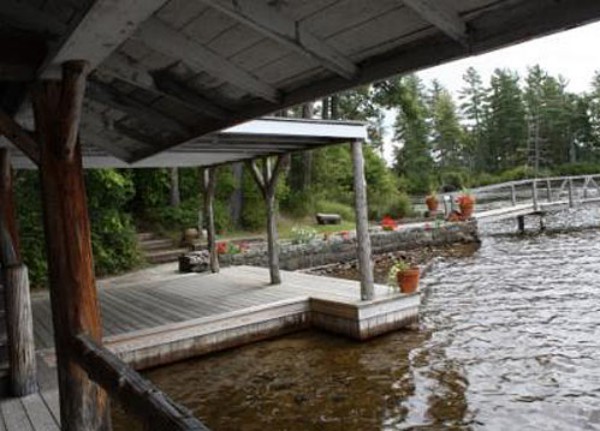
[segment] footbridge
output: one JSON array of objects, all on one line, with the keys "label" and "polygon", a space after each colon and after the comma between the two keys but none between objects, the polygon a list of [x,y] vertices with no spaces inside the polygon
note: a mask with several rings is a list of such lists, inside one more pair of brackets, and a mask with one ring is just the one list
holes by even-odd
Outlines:
[{"label": "footbridge", "polygon": [[[474,216],[477,220],[485,222],[501,220],[506,218],[517,217],[521,226],[523,217],[530,215],[542,215],[549,211],[571,208],[589,203],[600,202],[600,174],[587,175],[538,178],[513,181],[471,189],[470,193],[475,196],[476,204]],[[462,192],[451,192],[443,195],[444,210],[448,215],[452,210],[457,209],[456,199]]]}]

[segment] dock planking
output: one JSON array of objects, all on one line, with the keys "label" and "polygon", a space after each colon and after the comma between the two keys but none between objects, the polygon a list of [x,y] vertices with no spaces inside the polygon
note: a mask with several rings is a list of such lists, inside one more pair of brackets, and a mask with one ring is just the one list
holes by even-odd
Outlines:
[{"label": "dock planking", "polygon": [[[314,327],[362,340],[405,326],[417,318],[419,296],[394,293],[387,286],[375,285],[375,300],[362,301],[360,297],[360,283],[353,281],[286,271],[282,272],[282,285],[270,285],[268,269],[258,267],[237,266],[222,269],[220,273],[184,274],[149,280],[140,279],[137,283],[101,283],[98,294],[102,310],[105,344],[123,359],[138,369],[166,364],[173,361],[232,347],[302,329]],[[48,298],[43,296],[32,300],[36,346],[47,355],[52,355],[53,340]]]}]

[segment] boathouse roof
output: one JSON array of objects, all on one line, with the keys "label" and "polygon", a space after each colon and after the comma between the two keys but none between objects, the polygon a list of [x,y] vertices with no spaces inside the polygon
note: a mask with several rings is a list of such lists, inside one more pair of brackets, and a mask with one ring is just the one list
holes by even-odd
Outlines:
[{"label": "boathouse roof", "polygon": [[[80,135],[89,156],[94,153],[97,166],[120,164],[153,166],[166,158],[155,155],[165,152],[174,164],[186,164],[191,147],[205,150],[205,161],[195,160],[193,164],[211,164],[244,158],[254,150],[224,145],[223,137],[236,132],[213,133],[293,105],[399,73],[408,72],[597,20],[600,16],[600,2],[593,0],[444,0],[114,0],[2,0],[0,12],[0,108],[17,119],[26,130],[34,130],[27,89],[37,79],[60,77],[60,65],[69,60],[87,60],[92,68],[83,108]],[[271,154],[285,148],[280,142],[259,141],[262,146],[274,145],[264,154]],[[280,123],[300,128],[299,123]]]}]

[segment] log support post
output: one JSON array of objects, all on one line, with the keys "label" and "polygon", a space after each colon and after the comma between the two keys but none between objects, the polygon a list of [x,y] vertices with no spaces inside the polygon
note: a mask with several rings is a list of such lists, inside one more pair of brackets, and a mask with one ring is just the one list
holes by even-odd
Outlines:
[{"label": "log support post", "polygon": [[535,178],[532,182],[532,194],[533,210],[535,211],[539,211],[538,193],[537,186],[537,181]]},{"label": "log support post", "polygon": [[280,175],[289,165],[290,160],[288,155],[282,155],[277,157],[274,166],[270,158],[264,158],[261,172],[255,160],[249,162],[248,167],[266,202],[267,216],[267,234],[268,256],[270,275],[270,281],[272,285],[281,284],[281,279],[279,263],[279,249],[277,225],[277,221],[276,188],[278,179]]},{"label": "log support post", "polygon": [[546,182],[547,200],[550,204],[553,200],[552,197],[551,180],[547,178]]},{"label": "log support post", "polygon": [[374,282],[371,246],[370,238],[368,228],[368,217],[366,185],[364,169],[364,160],[362,148],[363,142],[358,140],[351,143],[353,165],[354,183],[355,200],[357,243],[357,250],[360,274],[361,274],[361,298],[364,300],[370,300],[374,298]]},{"label": "log support post", "polygon": [[102,324],[94,276],[91,236],[78,132],[87,73],[89,68],[86,62],[70,61],[63,64],[62,79],[43,81],[34,87],[33,100],[37,139],[40,146],[40,171],[51,302],[57,363],[60,400],[60,414],[63,431],[103,431],[111,429],[108,398],[106,392],[92,380],[78,362],[73,340],[83,333],[98,344],[102,345]]},{"label": "log support post", "polygon": [[519,215],[518,217],[517,215],[517,220],[518,230],[519,234],[524,234],[525,232],[525,216],[523,215]]},{"label": "log support post", "polygon": [[27,266],[21,264],[19,239],[16,220],[10,155],[7,149],[0,149],[0,207],[1,251],[0,261],[2,265],[2,270],[5,299],[10,382],[12,395],[19,397],[31,394],[38,390],[33,332],[32,314]]},{"label": "log support post", "polygon": [[216,167],[210,167],[203,170],[202,179],[204,217],[206,221],[207,239],[207,246],[210,256],[210,268],[213,273],[218,273],[220,269],[219,264],[218,255],[216,247],[216,236],[214,216],[214,199],[216,187]]}]

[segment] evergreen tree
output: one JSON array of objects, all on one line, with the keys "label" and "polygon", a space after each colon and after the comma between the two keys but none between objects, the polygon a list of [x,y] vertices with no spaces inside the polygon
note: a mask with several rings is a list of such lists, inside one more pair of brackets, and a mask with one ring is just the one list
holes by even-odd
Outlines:
[{"label": "evergreen tree", "polygon": [[464,142],[462,129],[460,125],[455,104],[450,93],[436,81],[433,81],[432,90],[430,99],[431,131],[431,145],[435,155],[438,166],[443,170],[450,169],[456,169],[464,165],[463,142]]},{"label": "evergreen tree", "polygon": [[484,139],[485,133],[484,127],[487,110],[486,100],[487,96],[481,77],[475,68],[469,67],[463,76],[465,85],[459,93],[460,107],[465,123],[466,132],[464,136],[464,149],[463,153],[467,166],[473,171],[478,168],[485,169],[484,164],[486,151]]},{"label": "evergreen tree", "polygon": [[509,70],[497,69],[492,75],[490,88],[486,102],[489,107],[489,114],[486,118],[486,156],[483,168],[489,171],[496,172],[524,164],[526,159],[524,153],[526,146],[527,131],[526,114],[522,91],[519,85],[519,77],[517,73]]}]

